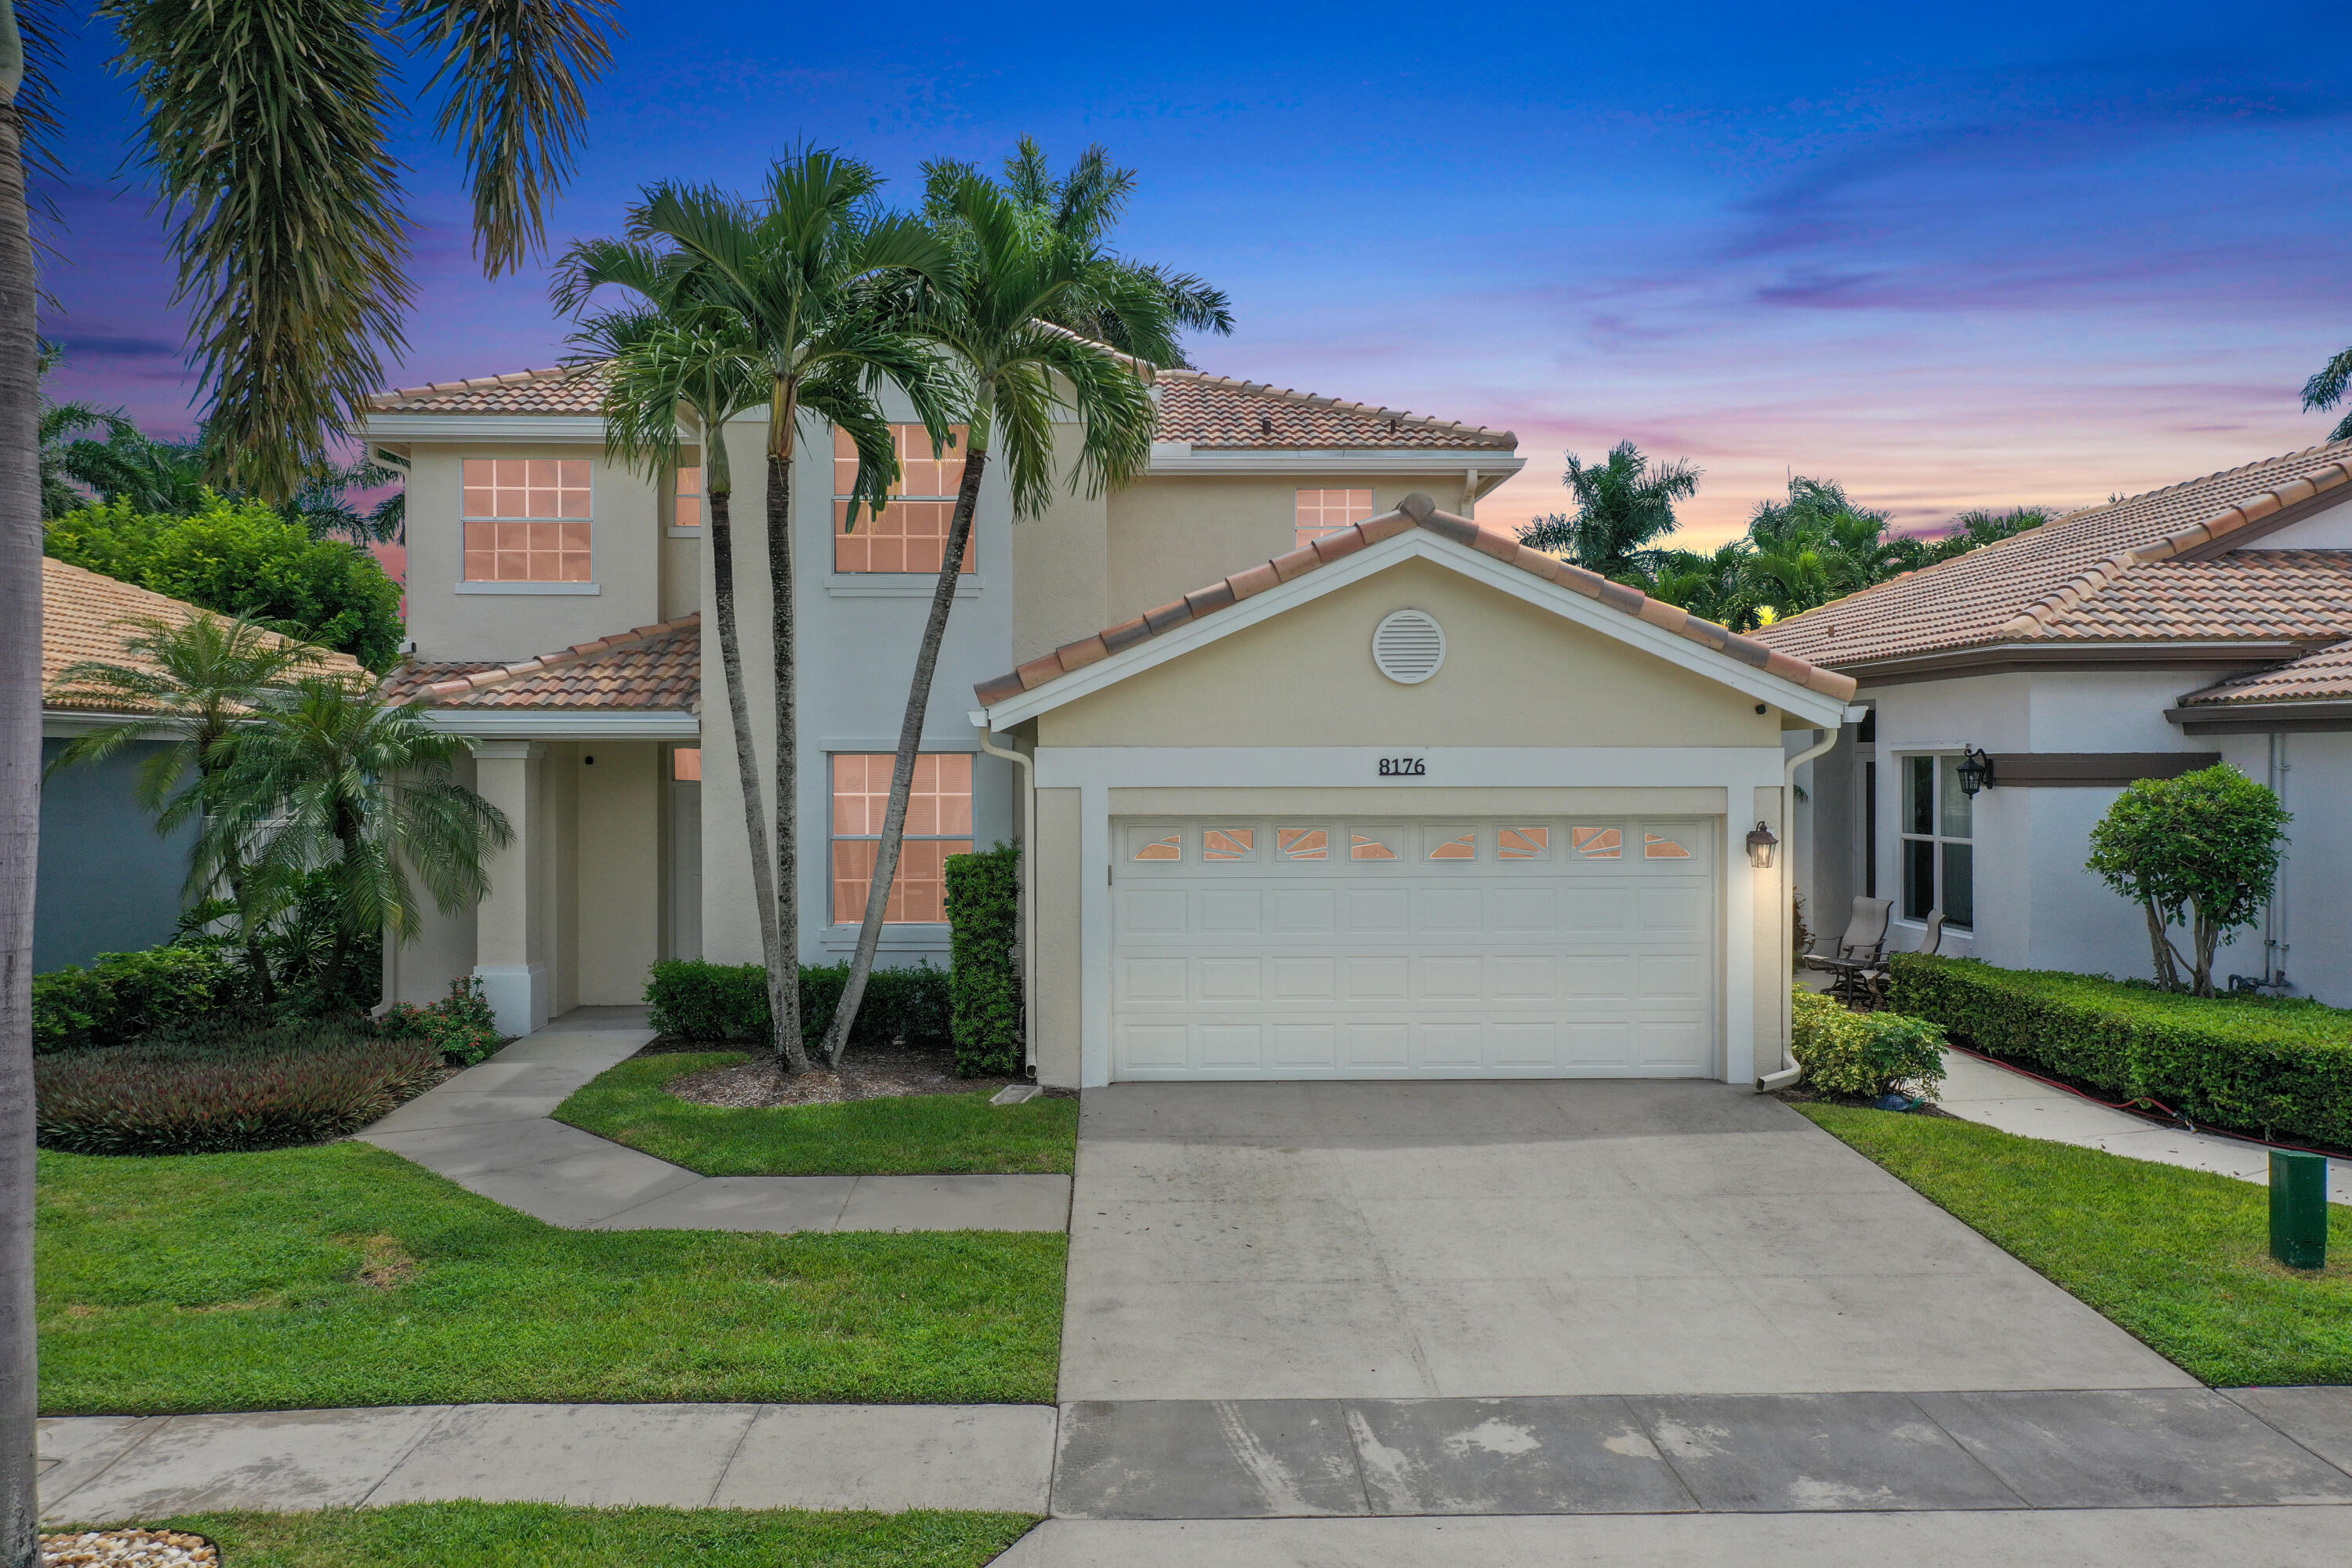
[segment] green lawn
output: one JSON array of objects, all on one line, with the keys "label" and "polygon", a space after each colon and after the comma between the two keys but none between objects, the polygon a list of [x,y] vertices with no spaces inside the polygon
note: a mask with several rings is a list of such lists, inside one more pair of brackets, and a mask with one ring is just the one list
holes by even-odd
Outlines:
[{"label": "green lawn", "polygon": [[971,1512],[843,1513],[637,1508],[592,1509],[540,1504],[453,1502],[300,1513],[226,1512],[182,1516],[151,1525],[208,1535],[234,1568],[980,1568],[1034,1524],[1033,1516]]},{"label": "green lawn", "polygon": [[1054,1398],[1066,1243],[1060,1235],[982,1233],[754,1235],[676,1231],[600,1233],[560,1230],[475,1195],[382,1149],[341,1143],[266,1152],[157,1158],[40,1154],[37,1226],[42,1409],[49,1414],[210,1411],[485,1401],[1040,1402]]},{"label": "green lawn", "polygon": [[625,1061],[584,1086],[556,1109],[555,1119],[709,1175],[1018,1173],[1066,1173],[1073,1171],[1078,1107],[1076,1099],[1040,1097],[1018,1106],[992,1107],[990,1091],[871,1099],[843,1103],[770,1109],[730,1109],[694,1105],[669,1095],[665,1085],[684,1075],[749,1060],[746,1052],[660,1054]]},{"label": "green lawn", "polygon": [[2284,1269],[2268,1258],[2268,1190],[2230,1178],[2017,1136],[1959,1120],[1802,1102],[1797,1110],[2207,1384],[2218,1385],[2352,1384],[2352,1209],[2331,1205],[2328,1268],[2307,1274]]}]

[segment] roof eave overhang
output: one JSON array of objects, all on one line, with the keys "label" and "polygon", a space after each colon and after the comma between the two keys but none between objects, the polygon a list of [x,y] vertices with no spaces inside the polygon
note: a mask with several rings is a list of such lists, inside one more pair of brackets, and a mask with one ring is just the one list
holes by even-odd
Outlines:
[{"label": "roof eave overhang", "polygon": [[426,725],[445,732],[479,739],[698,741],[701,732],[698,716],[690,710],[454,708],[425,709],[422,716]]},{"label": "roof eave overhang", "polygon": [[362,437],[372,443],[499,441],[524,441],[551,443],[604,443],[605,424],[599,416],[375,411],[369,414],[360,427]]},{"label": "roof eave overhang", "polygon": [[2191,704],[2167,709],[2165,717],[2187,735],[2352,731],[2352,699],[2305,699],[2266,702],[2247,701]]},{"label": "roof eave overhang", "polygon": [[2189,665],[2210,667],[2260,667],[2298,658],[2337,638],[2302,640],[2278,638],[2219,642],[2161,641],[2110,642],[2031,640],[1973,646],[1874,659],[1827,662],[1826,667],[1854,678],[1864,689],[1971,676],[2060,669],[2158,669]]},{"label": "roof eave overhang", "polygon": [[1198,617],[1091,664],[984,708],[991,731],[1004,731],[1410,559],[1428,559],[1523,601],[1766,702],[1818,728],[1836,728],[1843,722],[1848,702],[1769,673],[1734,657],[1548,582],[1499,559],[1423,529],[1412,528],[1214,613]]},{"label": "roof eave overhang", "polygon": [[1149,473],[1161,477],[1240,476],[1289,473],[1338,473],[1419,475],[1475,471],[1480,477],[1481,494],[1519,471],[1526,464],[1514,449],[1484,449],[1452,447],[1305,448],[1213,447],[1181,442],[1154,442]]}]

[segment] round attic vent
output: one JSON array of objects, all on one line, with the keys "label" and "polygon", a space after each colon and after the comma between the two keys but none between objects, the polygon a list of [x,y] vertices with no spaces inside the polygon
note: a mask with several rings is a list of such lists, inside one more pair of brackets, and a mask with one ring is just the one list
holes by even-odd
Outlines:
[{"label": "round attic vent", "polygon": [[1390,679],[1402,684],[1417,684],[1433,676],[1443,664],[1445,653],[1445,637],[1437,622],[1429,614],[1413,608],[1393,612],[1380,622],[1371,642],[1375,666]]}]

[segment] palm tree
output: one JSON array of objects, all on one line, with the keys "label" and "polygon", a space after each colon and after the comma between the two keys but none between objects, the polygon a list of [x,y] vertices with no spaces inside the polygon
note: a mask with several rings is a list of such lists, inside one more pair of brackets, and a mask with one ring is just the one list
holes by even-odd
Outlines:
[{"label": "palm tree", "polygon": [[[136,741],[169,736],[172,742],[140,765],[134,796],[163,834],[205,813],[233,753],[235,737],[269,694],[316,670],[326,660],[325,651],[285,637],[251,619],[200,611],[184,621],[157,616],[127,618],[122,648],[135,662],[83,661],[68,667],[58,675],[62,697],[138,716],[81,735],[61,749],[46,771],[102,763]],[[258,907],[260,890],[247,876],[241,854],[226,846],[215,869],[236,905],[247,956],[265,1004],[275,1004],[275,982],[260,948],[260,929],[269,911]],[[199,896],[213,880],[194,881],[190,890]]]},{"label": "palm tree", "polygon": [[1134,361],[1052,322],[1072,299],[1118,317],[1133,341],[1158,342],[1170,332],[1165,291],[1057,230],[1024,222],[1024,208],[997,186],[959,165],[939,164],[929,169],[932,209],[946,212],[956,255],[951,281],[935,302],[926,328],[961,370],[965,463],[901,725],[889,795],[860,933],[845,988],[822,1045],[828,1065],[839,1065],[871,971],[899,857],[924,721],[984,472],[1001,440],[1016,520],[1043,513],[1054,498],[1055,413],[1066,407],[1083,432],[1069,486],[1093,493],[1129,480],[1147,468],[1157,413]]},{"label": "palm tree", "polygon": [[[1085,150],[1066,177],[1055,179],[1040,143],[1024,135],[1004,163],[1004,190],[1028,224],[1049,229],[1093,266],[1089,273],[1110,288],[1081,287],[1057,297],[1041,319],[1158,365],[1191,368],[1174,334],[1178,328],[1231,336],[1234,322],[1227,295],[1196,276],[1129,259],[1104,247],[1137,184],[1135,170],[1110,165],[1107,149],[1098,143]],[[964,172],[958,164],[931,165],[927,216],[944,227],[957,221],[945,177]],[[1122,303],[1139,291],[1156,296],[1159,308],[1149,323]]]},{"label": "palm tree", "polygon": [[1573,563],[1613,579],[1654,569],[1661,556],[1654,542],[1678,528],[1674,504],[1694,495],[1701,472],[1684,460],[1653,465],[1629,439],[1612,448],[1603,463],[1587,466],[1572,452],[1567,454],[1568,468],[1563,479],[1577,501],[1575,513],[1541,517],[1519,531],[1520,542],[1531,548],[1559,554]]},{"label": "palm tree", "polygon": [[322,994],[339,996],[352,947],[366,932],[383,931],[397,940],[417,935],[424,918],[410,875],[412,867],[440,911],[451,916],[479,901],[488,889],[486,858],[514,837],[504,814],[451,776],[454,762],[471,751],[472,742],[428,726],[420,708],[381,703],[365,679],[312,674],[264,700],[251,727],[238,733],[213,794],[213,811],[199,846],[199,871],[208,874],[242,856],[251,879],[271,889],[289,889],[313,868],[330,868],[338,912],[334,938],[321,980]]},{"label": "palm tree", "polygon": [[799,1024],[798,966],[797,739],[792,485],[800,414],[806,409],[848,434],[859,457],[851,505],[882,506],[898,471],[893,438],[878,401],[886,383],[903,391],[937,447],[946,439],[954,391],[950,362],[909,323],[925,292],[945,283],[951,267],[948,246],[919,220],[875,210],[879,180],[868,167],[828,151],[809,149],[772,166],[761,201],[749,204],[706,187],[656,185],[629,216],[635,240],[665,245],[677,254],[695,305],[739,336],[767,384],[765,504],[775,696],[773,948],[767,953],[771,1003],[782,1066],[795,1074],[808,1066]]},{"label": "palm tree", "polygon": [[[2331,357],[2325,366],[2307,381],[2302,394],[2302,405],[2305,411],[2327,411],[2336,408],[2352,384],[2352,348],[2346,348]],[[2352,438],[2352,410],[2348,410],[2326,437],[2331,442]]]},{"label": "palm tree", "polygon": [[[559,310],[575,315],[599,288],[613,287],[632,290],[643,304],[591,315],[572,339],[588,360],[610,363],[610,375],[603,406],[608,455],[656,475],[674,471],[683,457],[681,415],[700,454],[713,574],[713,608],[732,731],[772,1015],[785,965],[779,940],[773,866],[757,781],[760,775],[751,726],[735,598],[730,464],[723,432],[736,416],[761,405],[772,391],[763,363],[739,319],[700,304],[693,292],[693,266],[683,255],[614,239],[575,244],[560,265],[552,293]],[[774,1039],[780,1056],[788,1054],[784,1036]]]}]

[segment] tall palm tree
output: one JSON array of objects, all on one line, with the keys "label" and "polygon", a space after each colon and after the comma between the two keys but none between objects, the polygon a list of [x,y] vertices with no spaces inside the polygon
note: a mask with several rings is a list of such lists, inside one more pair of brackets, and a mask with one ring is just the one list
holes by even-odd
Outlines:
[{"label": "tall palm tree", "polygon": [[1563,479],[1576,500],[1576,512],[1540,517],[1518,531],[1520,542],[1534,549],[1558,553],[1575,564],[1612,579],[1655,570],[1662,555],[1656,542],[1678,528],[1675,504],[1694,495],[1701,472],[1685,461],[1653,464],[1629,439],[1615,446],[1601,463],[1586,466],[1574,452],[1567,453],[1568,468]]},{"label": "tall palm tree", "polygon": [[[1024,135],[1003,164],[1003,188],[1027,223],[1048,229],[1095,266],[1091,274],[1116,287],[1115,294],[1091,286],[1071,289],[1055,300],[1044,320],[1160,366],[1191,367],[1175,333],[1180,329],[1231,336],[1234,322],[1227,295],[1197,276],[1133,260],[1108,248],[1108,242],[1137,184],[1136,171],[1110,164],[1107,149],[1098,143],[1087,148],[1066,176],[1055,178],[1040,143]],[[959,165],[933,165],[926,214],[944,227],[957,221],[941,175],[961,171]],[[1139,291],[1156,296],[1159,309],[1150,325],[1121,303]]]},{"label": "tall palm tree", "polygon": [[[611,365],[603,411],[609,456],[656,475],[674,471],[683,457],[682,422],[700,455],[713,575],[713,611],[730,721],[773,1021],[782,975],[794,971],[779,944],[775,885],[743,671],[736,600],[731,510],[731,468],[724,431],[734,417],[763,405],[772,391],[764,365],[740,319],[702,304],[695,295],[693,264],[683,255],[616,239],[577,243],[563,258],[552,292],[559,310],[576,315],[597,290],[609,287],[632,290],[643,303],[589,315],[573,339],[586,358]],[[780,1057],[790,1055],[785,1036],[772,1040]]]},{"label": "tall palm tree", "polygon": [[[325,663],[325,651],[285,637],[251,619],[200,611],[184,620],[155,616],[128,618],[122,647],[134,662],[82,661],[59,672],[60,696],[138,716],[79,736],[58,752],[46,771],[102,763],[136,741],[170,737],[170,743],[147,757],[138,769],[135,799],[154,816],[159,834],[204,816],[230,762],[234,738],[271,692],[286,688]],[[260,930],[269,913],[236,844],[225,847],[215,868],[236,906],[247,960],[265,1003],[275,1003],[275,982],[260,948]],[[215,883],[194,881],[193,866],[191,892],[199,895]]]},{"label": "tall palm tree", "polygon": [[382,703],[365,679],[310,674],[262,703],[254,724],[238,734],[212,796],[213,810],[199,845],[199,870],[206,874],[241,856],[253,880],[283,889],[314,868],[331,869],[337,908],[336,931],[321,980],[322,994],[339,996],[352,948],[367,932],[382,931],[399,941],[417,935],[424,921],[410,868],[443,913],[452,916],[479,901],[488,889],[486,859],[514,837],[503,813],[452,777],[453,763],[472,750],[472,742],[427,725],[419,708]]},{"label": "tall palm tree", "polygon": [[1055,462],[1054,415],[1066,408],[1081,426],[1080,446],[1068,484],[1093,493],[1132,479],[1148,466],[1157,412],[1134,360],[1052,323],[1072,299],[1118,318],[1135,341],[1162,341],[1171,330],[1164,289],[1053,228],[1024,223],[1022,206],[995,184],[956,164],[930,168],[931,210],[945,213],[955,253],[952,279],[933,302],[925,329],[961,371],[961,419],[966,426],[963,470],[901,725],[888,799],[852,969],[821,1047],[829,1065],[839,1065],[872,968],[900,852],[925,716],[985,469],[1001,441],[1016,520],[1042,513],[1052,501]]},{"label": "tall palm tree", "polygon": [[629,215],[633,238],[673,249],[682,259],[694,300],[740,335],[766,381],[765,505],[775,707],[773,950],[767,954],[772,1010],[782,1067],[794,1074],[808,1066],[799,1022],[798,967],[797,735],[792,487],[800,417],[804,409],[847,433],[859,457],[852,504],[882,505],[898,473],[894,442],[879,402],[886,384],[902,390],[936,446],[945,441],[953,401],[953,374],[946,357],[908,323],[925,291],[948,280],[950,248],[924,223],[875,208],[880,181],[867,166],[825,150],[806,150],[772,166],[760,201],[751,204],[706,187],[656,185]]},{"label": "tall palm tree", "polygon": [[[2335,409],[2352,387],[2352,347],[2334,354],[2325,365],[2307,381],[2302,394],[2302,406],[2306,411],[2329,411]],[[2327,438],[2330,442],[2352,438],[2352,410],[2348,410],[2330,432]]]}]

